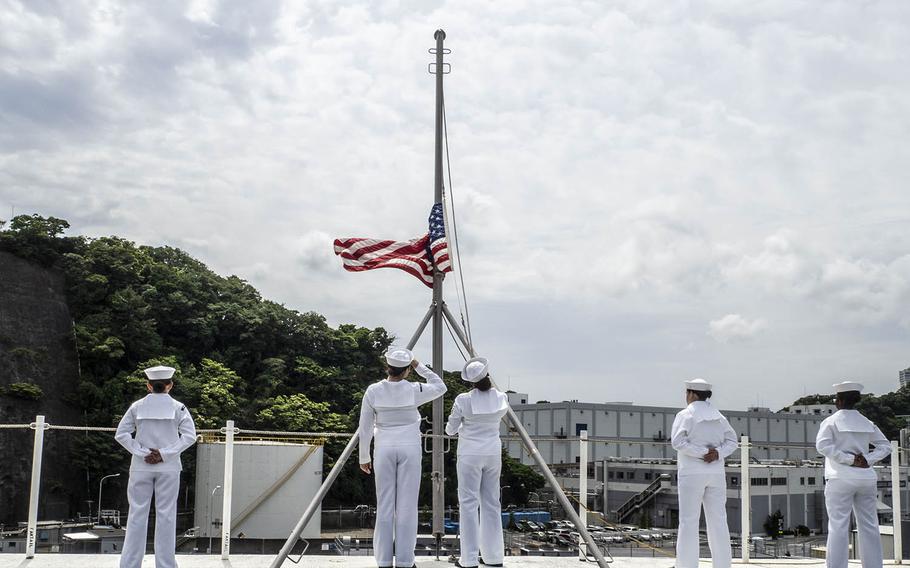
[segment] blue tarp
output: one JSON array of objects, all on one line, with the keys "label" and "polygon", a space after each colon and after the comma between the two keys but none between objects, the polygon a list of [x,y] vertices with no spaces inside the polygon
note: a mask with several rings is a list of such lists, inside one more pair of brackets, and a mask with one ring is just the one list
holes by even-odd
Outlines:
[{"label": "blue tarp", "polygon": [[[513,512],[502,512],[502,524],[503,528],[508,528],[510,521],[510,515],[512,515],[516,523],[520,521],[531,521],[544,523],[551,521],[551,513],[543,511],[517,511]],[[444,521],[444,530],[446,534],[457,534],[459,523],[447,518]]]},{"label": "blue tarp", "polygon": [[513,512],[502,512],[502,527],[507,529],[510,521],[510,515],[514,515],[514,520],[517,524],[520,521],[549,522],[551,519],[551,515],[549,512],[541,511],[517,511]]}]

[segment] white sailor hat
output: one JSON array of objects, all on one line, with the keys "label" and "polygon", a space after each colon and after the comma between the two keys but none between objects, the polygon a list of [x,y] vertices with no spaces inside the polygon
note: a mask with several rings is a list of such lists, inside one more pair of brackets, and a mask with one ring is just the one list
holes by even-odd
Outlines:
[{"label": "white sailor hat", "polygon": [[861,392],[865,388],[862,384],[855,382],[848,381],[844,381],[833,385],[836,393],[839,393],[853,391]]},{"label": "white sailor hat", "polygon": [[411,364],[414,358],[412,352],[406,348],[394,346],[390,346],[385,355],[386,360],[389,366],[396,367],[405,367]]},{"label": "white sailor hat", "polygon": [[475,357],[466,362],[462,372],[461,378],[466,381],[472,383],[477,383],[489,375],[489,364],[487,359],[482,357]]},{"label": "white sailor hat", "polygon": [[166,366],[155,366],[144,370],[145,375],[149,381],[158,380],[170,380],[173,376],[176,370],[172,367]]},{"label": "white sailor hat", "polygon": [[712,384],[709,383],[700,378],[696,378],[696,379],[685,381],[686,389],[694,391],[712,391]]}]

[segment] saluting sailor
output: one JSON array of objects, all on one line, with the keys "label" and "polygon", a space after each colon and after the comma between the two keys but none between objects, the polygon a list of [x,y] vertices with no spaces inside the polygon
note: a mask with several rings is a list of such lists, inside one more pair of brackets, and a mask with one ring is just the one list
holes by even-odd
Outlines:
[{"label": "saluting sailor", "polygon": [[727,420],[708,400],[712,395],[712,385],[699,378],[685,382],[687,407],[677,414],[672,427],[671,445],[677,451],[679,518],[676,553],[676,568],[697,568],[699,561],[699,526],[702,507],[704,509],[708,540],[714,568],[729,568],[733,559],[725,508],[726,494],[726,483],[724,459],[734,452],[738,446],[735,432]]},{"label": "saluting sailor", "polygon": [[890,444],[879,428],[853,407],[860,401],[863,385],[855,382],[843,382],[835,385],[837,412],[822,422],[816,440],[816,450],[825,457],[825,499],[828,516],[828,529],[826,563],[829,568],[846,568],[848,563],[848,543],[851,509],[855,515],[859,536],[859,547],[863,568],[882,567],[883,555],[878,526],[877,507],[877,476],[871,467],[890,453]]},{"label": "saluting sailor", "polygon": [[120,568],[140,568],[145,553],[149,511],[153,493],[155,497],[156,515],[154,546],[156,568],[176,568],[175,552],[177,504],[181,466],[180,454],[195,443],[196,433],[193,420],[187,408],[168,394],[173,386],[174,367],[157,366],[146,369],[148,395],[132,404],[120,421],[114,438],[133,455],[128,486],[129,511],[126,534],[120,561]]},{"label": "saluting sailor", "polygon": [[[400,347],[390,347],[385,355],[388,368],[388,378],[368,386],[361,405],[359,429],[360,445],[359,452],[361,469],[369,475],[372,463],[375,467],[377,510],[374,534],[374,555],[379,568],[393,567],[393,557],[398,568],[411,568],[414,564],[418,524],[418,499],[422,467],[422,456],[419,406],[442,396],[447,388],[439,376],[414,358],[410,350]],[[426,379],[426,383],[406,381],[412,369],[421,377]],[[370,446],[375,434],[375,447],[373,460],[370,456]]]},{"label": "saluting sailor", "polygon": [[458,435],[457,465],[460,518],[461,554],[456,566],[464,568],[476,568],[481,560],[486,566],[502,566],[504,554],[500,497],[500,480],[502,447],[500,437],[500,422],[508,409],[507,396],[492,386],[487,358],[475,357],[466,363],[460,377],[473,385],[473,390],[456,396],[446,427],[446,433],[451,436]]}]

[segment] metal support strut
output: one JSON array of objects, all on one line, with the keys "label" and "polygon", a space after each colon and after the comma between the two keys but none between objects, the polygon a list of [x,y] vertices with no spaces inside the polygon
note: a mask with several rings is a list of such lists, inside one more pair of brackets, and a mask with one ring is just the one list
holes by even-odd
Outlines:
[{"label": "metal support strut", "polygon": [[[593,555],[600,568],[607,568],[608,562],[605,558],[601,549],[592,538],[584,523],[566,496],[558,481],[550,470],[546,462],[531,439],[520,420],[509,405],[507,415],[512,428],[517,431],[525,447],[540,469],[548,484],[553,490],[557,500],[587,546],[587,554]],[[444,303],[442,309],[453,331],[471,356],[476,356],[473,347],[458,323]]]}]

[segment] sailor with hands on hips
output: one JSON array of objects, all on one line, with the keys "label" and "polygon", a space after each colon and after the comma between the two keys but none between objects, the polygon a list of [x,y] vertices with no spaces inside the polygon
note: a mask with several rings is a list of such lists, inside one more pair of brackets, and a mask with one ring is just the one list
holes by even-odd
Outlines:
[{"label": "sailor with hands on hips", "polygon": [[128,486],[129,515],[119,568],[140,568],[146,548],[146,540],[149,511],[153,494],[155,498],[156,519],[154,542],[156,568],[176,568],[175,552],[176,538],[177,501],[182,466],[179,455],[195,443],[196,433],[192,416],[184,405],[169,395],[173,385],[174,367],[158,366],[146,369],[148,395],[132,404],[119,422],[115,438],[132,456]]},{"label": "sailor with hands on hips", "polygon": [[[418,500],[422,467],[422,454],[419,406],[442,396],[448,390],[439,376],[414,358],[410,350],[399,347],[390,347],[385,356],[387,364],[387,378],[368,387],[363,398],[358,429],[360,466],[365,473],[375,472],[377,507],[374,535],[374,555],[379,568],[393,567],[393,560],[397,568],[411,568],[414,564],[418,524]],[[412,370],[425,379],[425,383],[407,381]],[[370,446],[375,438],[373,455],[371,461]]]}]

